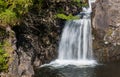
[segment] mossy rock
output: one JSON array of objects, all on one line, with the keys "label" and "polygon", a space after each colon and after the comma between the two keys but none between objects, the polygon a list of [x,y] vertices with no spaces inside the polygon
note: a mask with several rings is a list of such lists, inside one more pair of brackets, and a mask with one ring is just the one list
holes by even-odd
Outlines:
[{"label": "mossy rock", "polygon": [[7,65],[8,59],[8,55],[6,51],[5,51],[3,47],[4,45],[4,43],[0,43],[0,72],[5,71],[7,71],[8,67],[8,63]]}]

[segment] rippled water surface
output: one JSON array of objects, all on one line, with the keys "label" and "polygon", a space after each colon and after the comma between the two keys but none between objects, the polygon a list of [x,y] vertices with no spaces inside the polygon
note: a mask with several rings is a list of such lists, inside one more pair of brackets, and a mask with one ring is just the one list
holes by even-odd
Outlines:
[{"label": "rippled water surface", "polygon": [[49,66],[49,65],[41,67],[39,71],[39,75],[36,76],[39,77],[120,77],[120,63],[108,63],[110,64],[105,64],[94,66],[73,66],[75,65],[60,66],[59,67]]}]

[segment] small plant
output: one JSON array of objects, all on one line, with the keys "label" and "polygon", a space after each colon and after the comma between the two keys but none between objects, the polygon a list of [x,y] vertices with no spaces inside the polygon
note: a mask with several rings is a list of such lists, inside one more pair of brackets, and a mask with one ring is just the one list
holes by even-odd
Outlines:
[{"label": "small plant", "polygon": [[59,14],[55,15],[55,18],[65,19],[66,20],[70,20],[79,19],[79,17],[78,16],[74,16],[71,14],[68,15],[68,16],[64,14]]}]

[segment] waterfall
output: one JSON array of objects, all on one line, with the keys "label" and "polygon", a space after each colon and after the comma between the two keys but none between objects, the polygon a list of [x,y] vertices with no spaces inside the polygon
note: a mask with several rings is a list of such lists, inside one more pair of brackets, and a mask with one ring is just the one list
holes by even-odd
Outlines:
[{"label": "waterfall", "polygon": [[68,65],[85,66],[93,66],[97,64],[98,63],[94,60],[92,48],[92,40],[91,23],[91,11],[92,13],[91,4],[93,2],[95,2],[95,0],[89,0],[89,7],[87,8],[83,7],[83,11],[79,14],[77,15],[81,17],[81,19],[71,20],[72,21],[67,21],[63,30],[61,38],[59,45],[58,54],[58,59],[55,60],[48,64],[45,64],[42,66],[41,67],[48,65],[51,65],[55,67],[60,66],[60,67],[63,66]]},{"label": "waterfall", "polygon": [[57,61],[61,63],[61,62],[64,63],[77,63],[75,62],[79,63],[79,62],[84,64],[93,63],[95,62],[93,58],[92,43],[91,27],[91,14],[92,10],[91,7],[91,3],[95,1],[96,0],[89,0],[89,7],[87,8],[83,7],[83,11],[77,16],[81,16],[82,18],[77,20],[73,20],[66,22],[61,38],[59,45],[59,50],[58,48],[59,55]]},{"label": "waterfall", "polygon": [[92,39],[91,32],[91,25],[90,18],[84,18],[80,20],[75,20],[67,22],[63,31],[63,32],[59,48],[58,52],[59,50],[59,55],[58,59],[65,60],[72,60],[70,59],[74,60],[78,60],[85,59],[83,60],[88,59],[92,59],[92,49],[91,44],[92,40],[91,37]]}]

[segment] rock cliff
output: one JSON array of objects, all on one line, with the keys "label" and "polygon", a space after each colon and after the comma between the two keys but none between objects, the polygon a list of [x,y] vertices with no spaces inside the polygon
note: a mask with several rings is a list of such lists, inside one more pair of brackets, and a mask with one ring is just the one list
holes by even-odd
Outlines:
[{"label": "rock cliff", "polygon": [[93,46],[95,54],[95,55],[99,60],[100,61],[106,62],[107,61],[115,61],[120,60],[120,9],[119,11],[120,7],[120,0],[96,0],[96,2],[93,6],[93,14],[92,18],[93,32],[94,39]]}]

